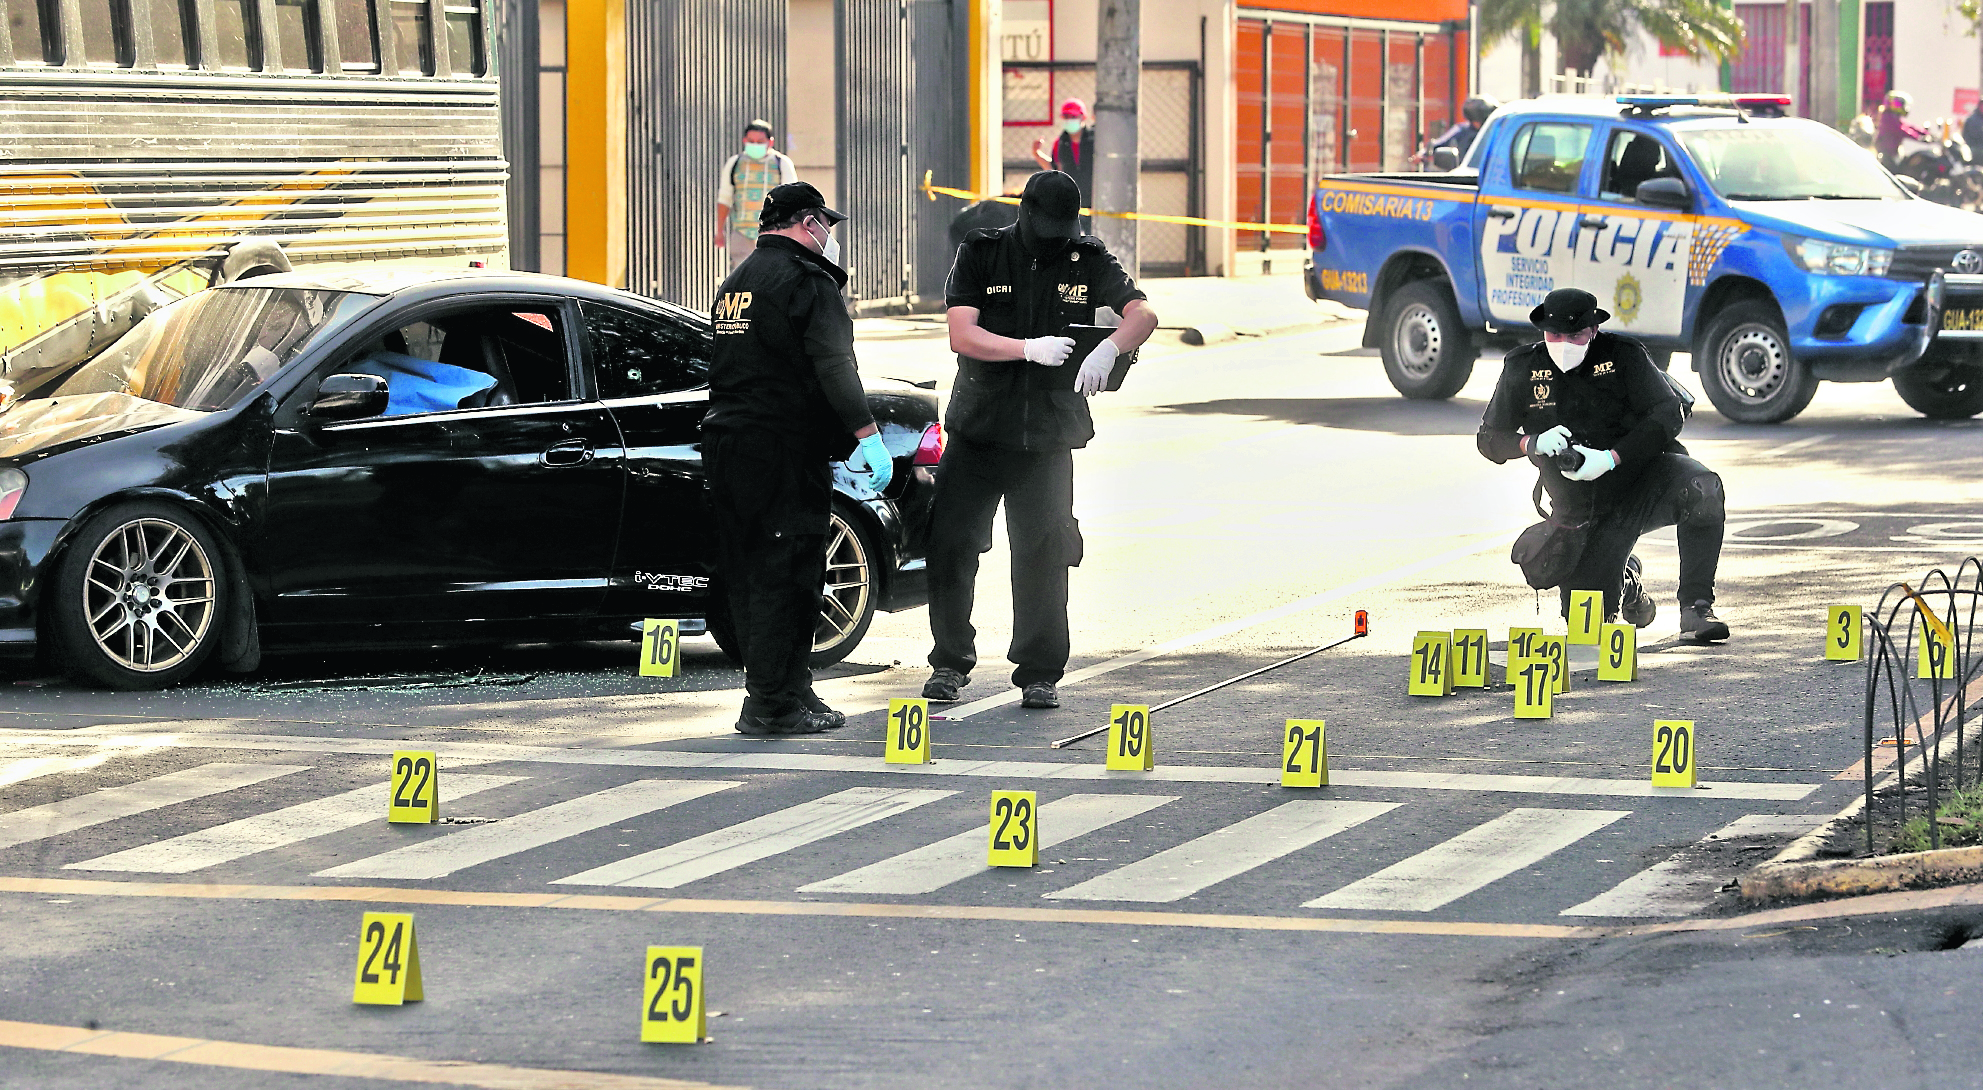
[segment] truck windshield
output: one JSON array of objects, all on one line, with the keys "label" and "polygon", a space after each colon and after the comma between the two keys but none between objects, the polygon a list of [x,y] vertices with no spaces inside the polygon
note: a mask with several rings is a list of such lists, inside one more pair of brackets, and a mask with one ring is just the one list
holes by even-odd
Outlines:
[{"label": "truck windshield", "polygon": [[372,296],[314,289],[230,287],[200,292],[154,312],[45,396],[117,393],[191,410],[215,411],[230,407],[328,330],[376,301]]},{"label": "truck windshield", "polygon": [[1712,187],[1727,200],[1865,199],[1898,200],[1908,196],[1884,172],[1872,155],[1837,133],[1804,127],[1749,126],[1682,132],[1680,139]]}]

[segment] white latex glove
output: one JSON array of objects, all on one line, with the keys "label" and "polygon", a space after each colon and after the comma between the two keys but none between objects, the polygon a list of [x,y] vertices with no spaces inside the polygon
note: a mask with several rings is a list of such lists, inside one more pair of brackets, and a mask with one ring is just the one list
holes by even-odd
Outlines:
[{"label": "white latex glove", "polygon": [[1580,446],[1573,446],[1585,459],[1581,467],[1575,471],[1563,474],[1569,480],[1583,482],[1593,481],[1615,468],[1617,464],[1616,456],[1610,451],[1594,450]]},{"label": "white latex glove", "polygon": [[1118,356],[1118,350],[1112,342],[1104,339],[1084,360],[1076,379],[1075,389],[1084,396],[1092,396],[1104,389]]},{"label": "white latex glove", "polygon": [[1042,336],[1024,340],[1024,356],[1028,361],[1047,366],[1061,366],[1071,353],[1075,345],[1073,337]]},{"label": "white latex glove", "polygon": [[1546,457],[1554,457],[1569,448],[1572,435],[1570,429],[1563,425],[1558,425],[1534,437],[1530,445],[1531,452]]}]

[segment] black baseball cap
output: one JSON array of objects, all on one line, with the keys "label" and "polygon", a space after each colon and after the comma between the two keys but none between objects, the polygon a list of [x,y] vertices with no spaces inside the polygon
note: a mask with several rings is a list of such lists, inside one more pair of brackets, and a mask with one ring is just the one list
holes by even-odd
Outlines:
[{"label": "black baseball cap", "polygon": [[1530,312],[1530,324],[1546,332],[1567,334],[1598,325],[1612,317],[1610,313],[1598,307],[1596,297],[1589,292],[1572,287],[1553,290],[1541,304]]},{"label": "black baseball cap", "polygon": [[845,215],[827,207],[823,196],[817,188],[807,182],[799,181],[776,186],[767,193],[760,212],[760,223],[779,222],[816,208],[830,224],[837,224],[847,219]]},{"label": "black baseball cap", "polygon": [[1079,186],[1071,176],[1061,171],[1050,170],[1035,173],[1028,180],[1021,194],[1020,214],[1025,217],[1033,234],[1043,238],[1075,238],[1080,236],[1079,221],[1081,198]]}]

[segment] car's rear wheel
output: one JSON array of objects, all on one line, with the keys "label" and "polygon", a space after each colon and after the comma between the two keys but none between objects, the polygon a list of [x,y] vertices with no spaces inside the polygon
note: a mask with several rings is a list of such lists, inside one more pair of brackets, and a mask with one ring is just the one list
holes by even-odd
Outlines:
[{"label": "car's rear wheel", "polygon": [[1394,292],[1387,306],[1379,346],[1388,379],[1401,394],[1410,399],[1444,399],[1455,395],[1469,380],[1477,354],[1451,294],[1442,281],[1420,280],[1405,285]]},{"label": "car's rear wheel", "polygon": [[1931,419],[1965,419],[1983,412],[1983,367],[1975,362],[1940,364],[1926,362],[1893,375],[1895,391],[1911,407]]},{"label": "car's rear wheel", "polygon": [[219,544],[195,516],[163,503],[121,505],[89,519],[68,547],[51,590],[51,627],[62,668],[80,681],[126,690],[160,688],[176,684],[201,666],[220,641],[227,586]]},{"label": "car's rear wheel", "polygon": [[[822,588],[820,617],[816,626],[810,665],[817,670],[842,661],[858,646],[873,622],[877,607],[879,549],[862,521],[836,504],[831,516],[825,543],[826,575]],[[725,655],[735,662],[742,662],[741,647],[722,587],[715,588],[708,612],[709,632]]]},{"label": "car's rear wheel", "polygon": [[1789,338],[1773,306],[1757,300],[1745,300],[1717,312],[1704,337],[1699,366],[1702,388],[1721,415],[1740,423],[1775,423],[1790,419],[1807,407],[1815,394],[1819,380],[1791,353]]}]

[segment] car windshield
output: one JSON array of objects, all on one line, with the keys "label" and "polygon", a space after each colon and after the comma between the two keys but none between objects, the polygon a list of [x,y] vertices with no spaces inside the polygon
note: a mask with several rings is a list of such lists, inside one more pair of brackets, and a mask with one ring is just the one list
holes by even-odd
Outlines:
[{"label": "car windshield", "polygon": [[327,331],[376,301],[373,297],[345,292],[311,289],[230,287],[201,292],[157,310],[47,394],[54,397],[117,393],[199,412],[228,409]]},{"label": "car windshield", "polygon": [[1908,196],[1887,175],[1872,155],[1837,133],[1803,126],[1785,127],[1752,124],[1736,127],[1683,132],[1679,137],[1713,188],[1728,200],[1868,199],[1895,200]]}]

